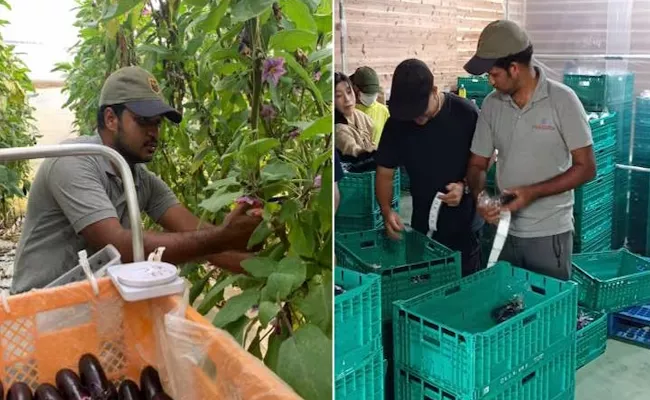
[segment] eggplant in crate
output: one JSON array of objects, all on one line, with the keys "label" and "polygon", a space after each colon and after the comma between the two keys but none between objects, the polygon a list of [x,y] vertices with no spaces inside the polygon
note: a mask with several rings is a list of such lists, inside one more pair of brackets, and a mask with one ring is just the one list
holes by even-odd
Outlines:
[{"label": "eggplant in crate", "polygon": [[395,371],[401,370],[414,374],[463,399],[479,399],[502,391],[511,381],[524,378],[523,373],[571,348],[575,349],[577,308],[577,288],[575,283],[562,281],[521,269],[500,261],[491,268],[409,299],[395,302],[393,312]]}]

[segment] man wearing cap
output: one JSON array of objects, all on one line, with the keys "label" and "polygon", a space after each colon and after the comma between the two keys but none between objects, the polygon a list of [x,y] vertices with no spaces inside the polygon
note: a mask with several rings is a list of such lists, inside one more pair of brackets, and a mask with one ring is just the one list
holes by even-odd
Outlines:
[{"label": "man wearing cap", "polygon": [[[408,59],[398,65],[392,78],[391,95],[389,104],[390,116],[386,123],[375,159],[377,163],[376,190],[388,235],[397,239],[404,227],[397,213],[391,209],[393,175],[395,168],[404,165],[410,179],[413,208],[411,223],[413,229],[426,234],[431,233],[433,239],[454,250],[461,252],[463,277],[480,270],[480,234],[483,222],[477,215],[474,200],[466,190],[464,183],[472,139],[479,111],[471,102],[453,94],[443,93],[435,86],[432,72],[424,62],[416,59]],[[438,208],[437,221],[429,220]]]},{"label": "man wearing cap", "polygon": [[[221,267],[239,271],[239,262],[249,256],[245,251],[249,237],[262,219],[247,214],[245,208],[240,207],[227,216],[223,224],[217,227],[205,223],[199,228],[199,219],[182,206],[170,189],[163,181],[145,168],[144,164],[152,159],[159,142],[159,127],[164,117],[175,123],[181,122],[181,114],[165,103],[155,78],[140,67],[126,67],[115,72],[106,80],[100,96],[97,134],[68,140],[63,143],[102,144],[118,151],[131,167],[140,208],[164,228],[166,232],[144,232],[145,254],[159,247],[166,247],[162,260],[177,264],[201,259],[208,260]],[[78,251],[85,249],[91,254],[109,244],[114,245],[121,254],[122,262],[131,262],[133,253],[131,232],[122,181],[114,165],[102,156],[47,158],[38,170],[29,195],[25,222],[16,253],[11,293],[18,293],[45,286],[78,264]]]},{"label": "man wearing cap", "polygon": [[[511,212],[512,219],[507,239],[500,258],[520,267],[562,279],[569,279],[571,272],[571,259],[573,243],[573,189],[592,179],[596,171],[590,130],[586,113],[577,96],[571,89],[561,83],[548,79],[540,68],[531,64],[533,50],[532,45],[525,31],[511,21],[499,20],[489,24],[480,35],[476,54],[465,66],[465,70],[472,75],[489,74],[489,80],[496,90],[486,97],[483,103],[472,145],[467,180],[475,199],[483,192],[486,172],[491,155],[498,150],[497,179],[499,188],[515,197],[513,201],[503,207]],[[489,223],[497,223],[500,217],[500,208],[479,208],[479,212]]]},{"label": "man wearing cap", "polygon": [[372,120],[374,125],[373,140],[373,144],[378,144],[385,124],[389,116],[389,109],[384,105],[377,101],[378,96],[381,91],[381,87],[379,83],[379,79],[375,71],[369,67],[365,66],[358,68],[350,78],[353,84],[357,103],[356,108],[369,116]]}]

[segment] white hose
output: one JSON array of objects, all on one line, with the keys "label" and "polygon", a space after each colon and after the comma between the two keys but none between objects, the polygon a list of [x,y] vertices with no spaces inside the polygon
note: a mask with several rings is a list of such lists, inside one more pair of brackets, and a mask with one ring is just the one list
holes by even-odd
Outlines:
[{"label": "white hose", "polygon": [[498,260],[504,246],[508,233],[510,225],[511,219],[511,212],[507,210],[500,212],[500,218],[497,229],[493,244],[487,264],[487,268],[494,266]]},{"label": "white hose", "polygon": [[430,210],[429,217],[429,229],[426,236],[432,236],[433,232],[437,231],[437,221],[440,210],[442,206],[442,201],[439,197],[444,193],[438,192],[435,196]]}]

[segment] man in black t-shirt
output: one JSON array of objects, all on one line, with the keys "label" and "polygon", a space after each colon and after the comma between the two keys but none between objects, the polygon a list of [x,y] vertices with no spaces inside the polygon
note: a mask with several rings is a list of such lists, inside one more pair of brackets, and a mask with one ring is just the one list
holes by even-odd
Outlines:
[{"label": "man in black t-shirt", "polygon": [[[478,118],[478,110],[472,103],[453,94],[443,93],[435,86],[432,72],[422,60],[408,59],[399,64],[394,72],[389,103],[390,116],[384,128],[375,159],[377,166],[376,190],[388,236],[399,238],[399,233],[404,227],[398,214],[391,209],[393,171],[403,164],[409,176],[413,205],[411,224],[414,229],[425,234],[431,231],[434,240],[454,250],[461,252],[463,277],[480,270],[480,234],[483,222],[477,214],[475,204],[464,183],[475,126]],[[430,214],[437,192],[441,201],[435,231],[430,221]]]}]

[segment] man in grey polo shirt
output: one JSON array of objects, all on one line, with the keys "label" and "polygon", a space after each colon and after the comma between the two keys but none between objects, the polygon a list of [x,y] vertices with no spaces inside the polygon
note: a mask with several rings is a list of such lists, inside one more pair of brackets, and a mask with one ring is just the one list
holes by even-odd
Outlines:
[{"label": "man in grey polo shirt", "polygon": [[[570,278],[573,237],[573,189],[595,177],[595,165],[591,134],[586,113],[575,93],[565,85],[547,78],[541,69],[531,64],[532,45],[525,31],[511,21],[500,20],[491,23],[481,32],[476,54],[465,66],[465,70],[472,75],[489,74],[489,79],[496,90],[487,96],[483,103],[472,145],[467,178],[474,197],[478,197],[484,188],[486,171],[493,152],[498,151],[497,178],[499,189],[516,197],[504,207],[513,213],[509,234],[500,257],[516,266],[565,280]],[[479,212],[489,223],[498,223],[500,208],[479,208]]]},{"label": "man in grey polo shirt", "polygon": [[[222,226],[200,225],[199,219],[181,205],[169,187],[158,177],[147,170],[144,164],[152,159],[159,141],[159,127],[164,117],[175,123],[181,123],[181,114],[166,104],[155,79],[151,74],[139,67],[126,67],[115,72],[106,80],[100,96],[97,134],[70,140],[65,143],[84,143],[103,144],[117,150],[131,166],[140,208],[164,228],[166,232],[144,232],[144,242],[146,255],[160,246],[166,247],[162,260],[177,264],[197,260],[207,260],[220,267],[241,272],[240,261],[250,256],[245,252],[248,239],[261,220],[258,215],[250,215],[245,206],[241,206],[227,216]],[[111,162],[101,156],[49,158],[43,162],[37,173],[30,192],[23,231],[17,248],[11,292],[17,293],[45,286],[78,264],[78,251],[86,248],[91,254],[109,244],[114,245],[121,254],[123,262],[131,262],[133,253],[130,227],[122,182]]]}]

